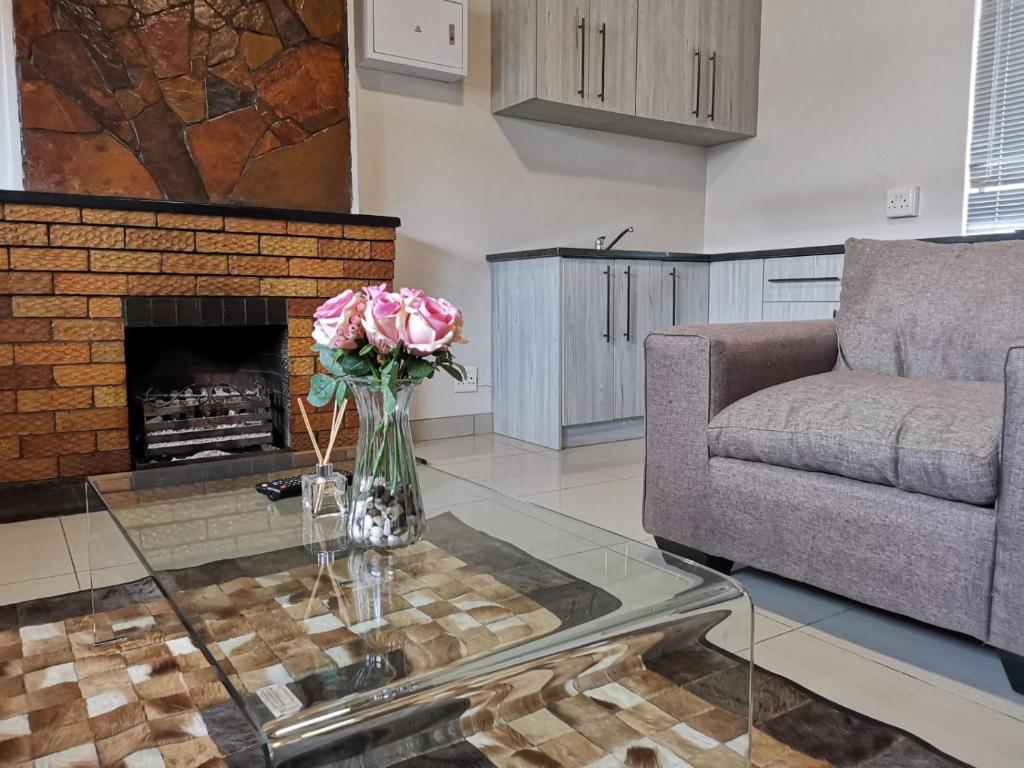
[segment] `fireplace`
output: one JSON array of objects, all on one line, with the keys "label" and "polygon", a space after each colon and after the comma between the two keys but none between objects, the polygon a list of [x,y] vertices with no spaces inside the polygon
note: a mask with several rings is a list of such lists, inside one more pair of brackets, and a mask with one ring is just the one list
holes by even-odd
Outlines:
[{"label": "fireplace", "polygon": [[[204,423],[204,440],[220,428],[254,436],[249,446],[236,439],[233,450],[262,455],[271,448],[305,451],[313,447],[301,417],[288,409],[287,398],[305,395],[317,360],[309,345],[314,311],[327,297],[371,283],[389,282],[393,276],[397,219],[389,217],[9,191],[0,191],[0,484],[120,472],[155,462],[141,446],[138,425],[147,419],[137,397],[154,387],[161,419],[214,419],[261,414],[236,424]],[[308,413],[318,440],[325,444],[332,424],[328,407]],[[229,369],[211,368],[207,341],[219,335],[216,359],[244,352]],[[336,443],[346,449],[357,439],[357,416],[351,410]],[[145,357],[162,348],[161,328],[171,349],[155,360]],[[271,425],[269,430],[237,431],[257,420]],[[157,381],[142,385],[140,373],[147,365]],[[159,462],[183,461],[166,446]],[[125,342],[131,346],[131,403]],[[287,353],[280,348],[287,327]]]},{"label": "fireplace", "polygon": [[274,451],[290,448],[288,329],[285,299],[270,297],[129,297],[125,299],[125,350],[130,448],[133,466],[140,469],[187,461],[221,458],[234,454]]}]

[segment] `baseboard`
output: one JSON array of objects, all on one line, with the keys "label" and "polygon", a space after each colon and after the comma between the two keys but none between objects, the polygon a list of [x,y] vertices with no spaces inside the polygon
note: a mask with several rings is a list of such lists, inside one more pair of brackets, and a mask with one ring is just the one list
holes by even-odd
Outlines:
[{"label": "baseboard", "polygon": [[426,419],[413,420],[411,425],[414,441],[418,442],[431,440],[487,434],[493,433],[493,413],[483,413]]},{"label": "baseboard", "polygon": [[644,426],[645,422],[643,417],[634,418],[589,424],[575,425],[562,428],[562,447],[567,448],[602,443],[642,438],[644,434]]}]

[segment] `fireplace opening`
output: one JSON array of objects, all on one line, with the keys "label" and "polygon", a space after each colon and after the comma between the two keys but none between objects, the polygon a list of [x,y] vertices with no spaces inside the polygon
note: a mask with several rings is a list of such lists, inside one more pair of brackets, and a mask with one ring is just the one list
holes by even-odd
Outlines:
[{"label": "fireplace opening", "polygon": [[135,468],[139,469],[176,463],[213,459],[246,453],[275,451],[290,448],[287,324],[243,324],[232,325],[126,325],[125,347],[131,457]]}]

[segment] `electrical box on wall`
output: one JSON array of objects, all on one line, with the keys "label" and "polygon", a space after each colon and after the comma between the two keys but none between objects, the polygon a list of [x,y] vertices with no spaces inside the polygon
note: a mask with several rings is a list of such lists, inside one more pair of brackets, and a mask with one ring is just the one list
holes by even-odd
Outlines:
[{"label": "electrical box on wall", "polygon": [[359,66],[446,81],[455,81],[466,76],[468,47],[465,35],[468,27],[468,0],[357,0],[356,47]]}]

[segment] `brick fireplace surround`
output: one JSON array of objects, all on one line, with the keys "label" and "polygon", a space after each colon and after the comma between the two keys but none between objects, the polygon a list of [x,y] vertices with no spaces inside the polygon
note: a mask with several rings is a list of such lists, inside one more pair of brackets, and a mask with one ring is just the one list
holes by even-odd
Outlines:
[{"label": "brick fireplace surround", "polygon": [[[376,216],[0,191],[0,484],[130,470],[126,388],[124,298],[130,296],[287,297],[289,372],[292,397],[306,393],[315,358],[309,349],[313,310],[328,296],[371,282],[390,282],[393,277],[397,218]],[[291,415],[291,446],[298,451],[311,448],[300,417]],[[356,416],[351,413],[338,443],[354,444]],[[330,423],[329,411],[310,415],[322,439]]]}]

